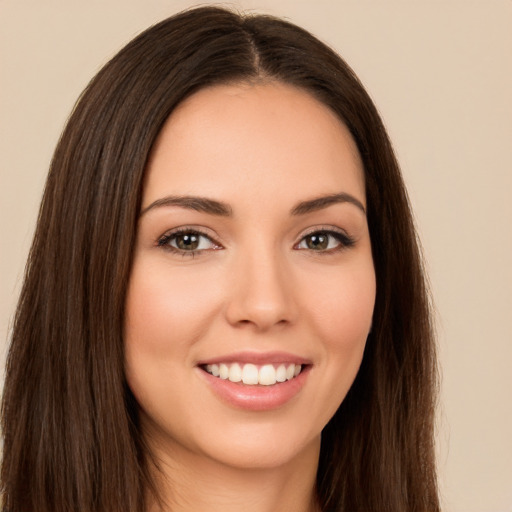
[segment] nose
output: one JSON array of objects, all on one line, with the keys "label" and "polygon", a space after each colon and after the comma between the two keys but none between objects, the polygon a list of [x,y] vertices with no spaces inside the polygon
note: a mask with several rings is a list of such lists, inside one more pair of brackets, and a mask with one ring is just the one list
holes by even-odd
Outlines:
[{"label": "nose", "polygon": [[229,297],[226,309],[226,316],[229,323],[237,328],[244,327],[251,328],[258,331],[266,331],[275,326],[283,326],[295,322],[297,315],[296,302],[293,291],[293,280],[291,276],[291,270],[285,259],[269,251],[264,254],[259,250],[257,254],[253,253],[249,256],[241,256],[234,269],[231,277]]}]

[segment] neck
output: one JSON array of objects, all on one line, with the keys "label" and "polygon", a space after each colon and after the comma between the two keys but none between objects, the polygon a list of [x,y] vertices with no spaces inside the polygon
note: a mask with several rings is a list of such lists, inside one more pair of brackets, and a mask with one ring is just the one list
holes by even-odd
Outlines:
[{"label": "neck", "polygon": [[268,468],[241,468],[228,466],[213,460],[188,453],[186,457],[159,452],[154,454],[159,459],[160,470],[155,476],[162,500],[162,504],[153,503],[148,507],[149,512],[203,512],[207,510],[211,512],[274,512],[280,510],[292,510],[296,512],[318,512],[315,489],[320,439],[313,441],[298,457],[280,466]]}]

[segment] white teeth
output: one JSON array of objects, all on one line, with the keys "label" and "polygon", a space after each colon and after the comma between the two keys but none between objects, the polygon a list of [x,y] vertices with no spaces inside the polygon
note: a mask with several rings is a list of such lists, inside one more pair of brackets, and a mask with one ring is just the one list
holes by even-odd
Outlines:
[{"label": "white teeth", "polygon": [[277,368],[276,373],[276,381],[279,382],[283,382],[287,380],[286,372],[286,368],[285,365],[282,364]]},{"label": "white teeth", "polygon": [[247,385],[260,385],[269,386],[290,380],[299,375],[302,369],[302,365],[288,364],[290,365],[280,364],[277,368],[272,364],[266,364],[259,367],[253,364],[244,364],[234,363],[230,364],[224,363],[207,365],[205,368],[207,372],[216,377],[236,383],[241,382]]},{"label": "white teeth", "polygon": [[228,377],[231,382],[240,382],[242,379],[242,370],[239,364],[235,363],[230,366],[229,371],[229,377]]},{"label": "white teeth", "polygon": [[264,385],[272,385],[276,383],[276,371],[272,364],[268,364],[261,367],[259,371],[259,384]]},{"label": "white teeth", "polygon": [[208,365],[206,366],[206,370],[211,374],[216,377],[219,377],[219,365],[215,364],[211,364],[213,365]]},{"label": "white teeth", "polygon": [[220,378],[225,380],[228,379],[229,373],[229,369],[227,365],[225,364],[220,364],[219,369],[219,376]]},{"label": "white teeth", "polygon": [[258,383],[258,369],[255,365],[251,364],[244,364],[242,372],[242,380],[244,384],[254,385]]}]

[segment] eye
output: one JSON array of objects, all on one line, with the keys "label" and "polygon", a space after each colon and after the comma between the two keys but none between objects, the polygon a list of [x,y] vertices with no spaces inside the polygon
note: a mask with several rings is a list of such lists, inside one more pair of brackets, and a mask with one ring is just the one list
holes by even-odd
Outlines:
[{"label": "eye", "polygon": [[158,241],[158,246],[183,254],[189,253],[193,255],[198,251],[217,249],[221,247],[208,236],[196,230],[188,229],[181,229],[162,236]]},{"label": "eye", "polygon": [[310,233],[303,237],[297,246],[297,249],[306,249],[318,252],[329,252],[339,250],[350,247],[355,243],[353,239],[344,233],[330,230],[319,230]]}]

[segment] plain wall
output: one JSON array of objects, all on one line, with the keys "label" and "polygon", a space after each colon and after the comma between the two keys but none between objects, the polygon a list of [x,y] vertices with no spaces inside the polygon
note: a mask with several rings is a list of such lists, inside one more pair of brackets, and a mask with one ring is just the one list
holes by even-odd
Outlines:
[{"label": "plain wall", "polygon": [[[440,481],[445,512],[512,512],[512,206],[512,1],[508,0],[319,0],[240,0],[229,5],[286,17],[308,29],[339,51],[359,75],[380,109],[396,149],[409,190],[425,252],[437,311],[442,382],[438,440]],[[6,350],[11,322],[50,158],[64,123],[79,93],[102,64],[142,29],[195,2],[144,0],[91,0],[87,2],[0,0],[0,349]]]}]

